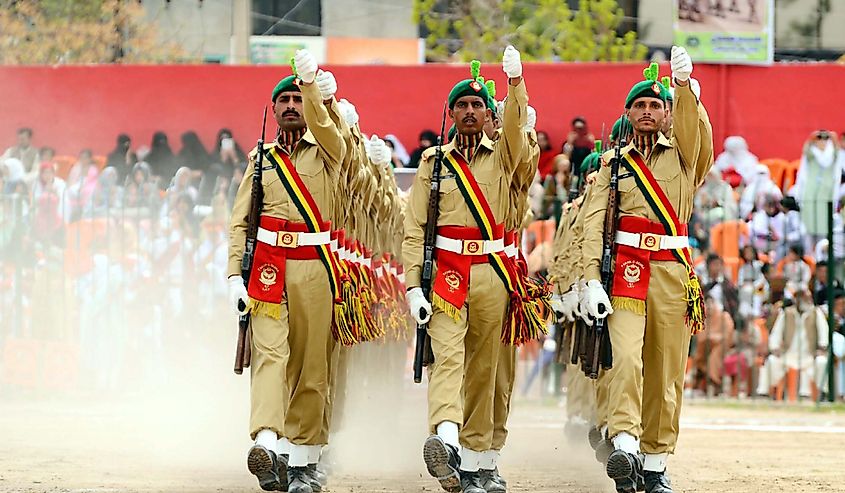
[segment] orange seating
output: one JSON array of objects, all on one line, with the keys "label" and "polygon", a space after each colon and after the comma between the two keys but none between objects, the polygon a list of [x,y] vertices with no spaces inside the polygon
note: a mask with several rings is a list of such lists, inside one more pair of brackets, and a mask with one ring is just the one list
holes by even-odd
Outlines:
[{"label": "orange seating", "polygon": [[783,178],[786,168],[789,167],[789,162],[786,160],[778,158],[771,158],[760,160],[760,163],[766,165],[769,169],[772,181],[782,189]]},{"label": "orange seating", "polygon": [[96,155],[92,157],[92,161],[96,164],[98,169],[101,170],[105,167],[107,160],[106,156],[98,155]]},{"label": "orange seating", "polygon": [[783,178],[783,182],[781,188],[785,192],[789,190],[795,183],[797,178],[797,173],[800,166],[801,159],[790,162],[785,170]]},{"label": "orange seating", "polygon": [[72,156],[62,155],[64,156],[56,156],[54,159],[57,168],[56,171],[56,176],[65,180],[66,180],[73,165],[77,162],[77,158]]},{"label": "orange seating", "polygon": [[724,259],[731,258],[739,258],[740,242],[743,239],[747,241],[749,234],[748,226],[745,222],[737,220],[721,222],[713,226],[710,231],[710,248],[718,255]]}]

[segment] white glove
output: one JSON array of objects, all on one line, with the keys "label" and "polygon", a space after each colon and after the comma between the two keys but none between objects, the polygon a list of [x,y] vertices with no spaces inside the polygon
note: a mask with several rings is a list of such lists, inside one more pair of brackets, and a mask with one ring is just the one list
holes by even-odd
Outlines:
[{"label": "white glove", "polygon": [[690,86],[691,90],[698,100],[700,100],[701,96],[701,88],[700,84],[698,80],[694,78],[690,78],[689,81]]},{"label": "white glove", "polygon": [[[240,315],[244,315],[249,301],[248,295],[242,276],[233,276],[228,279],[229,285],[229,294],[230,306]],[[239,305],[243,302],[243,309],[242,311]]]},{"label": "white glove", "polygon": [[504,99],[496,102],[496,111],[497,115],[500,120],[504,118],[505,102],[506,98]]},{"label": "white glove", "polygon": [[593,279],[588,281],[584,293],[584,301],[583,306],[586,310],[588,315],[593,319],[601,319],[606,317],[613,312],[609,298],[602,285],[598,280]]},{"label": "white glove", "polygon": [[369,140],[368,155],[371,161],[378,166],[385,167],[391,162],[391,153],[389,148],[384,141],[374,134]]},{"label": "white glove", "polygon": [[672,75],[675,80],[682,82],[689,80],[691,74],[693,70],[693,66],[691,58],[684,47],[673,46],[671,50],[671,64]]},{"label": "white glove", "polygon": [[537,116],[536,110],[531,106],[527,106],[527,115],[526,124],[524,130],[527,131],[533,130],[536,126]]},{"label": "white glove", "polygon": [[319,70],[316,76],[315,81],[319,90],[323,100],[329,100],[334,96],[337,91],[337,83],[333,73],[327,71]]},{"label": "white glove", "polygon": [[406,299],[408,303],[412,317],[418,324],[422,324],[426,323],[431,319],[432,309],[430,302],[424,296],[421,288],[417,287],[410,290],[406,293]]},{"label": "white glove", "polygon": [[338,103],[339,108],[342,115],[344,119],[349,126],[355,126],[359,121],[359,116],[355,107],[352,103],[345,99],[341,99]]},{"label": "white glove", "polygon": [[563,311],[565,317],[569,322],[574,321],[576,316],[580,315],[579,304],[579,294],[577,290],[573,288],[562,296],[562,301],[564,310]]},{"label": "white glove", "polygon": [[555,316],[556,320],[561,321],[564,319],[570,320],[566,316],[566,308],[562,300],[563,297],[560,295],[553,295],[550,301],[551,308],[555,312]]},{"label": "white glove", "polygon": [[506,74],[508,78],[518,78],[522,76],[523,68],[522,66],[520,52],[513,47],[509,45],[504,52],[502,66],[503,64],[503,70]]},{"label": "white glove", "polygon": [[294,59],[294,66],[299,77],[304,83],[309,84],[314,81],[318,67],[316,60],[312,54],[307,50],[297,50]]}]

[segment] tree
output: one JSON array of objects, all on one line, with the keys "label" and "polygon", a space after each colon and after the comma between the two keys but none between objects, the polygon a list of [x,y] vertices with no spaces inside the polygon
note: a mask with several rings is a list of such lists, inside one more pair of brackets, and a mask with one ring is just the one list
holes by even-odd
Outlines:
[{"label": "tree", "polygon": [[427,59],[436,61],[477,59],[489,62],[498,59],[504,46],[511,43],[520,50],[525,60],[546,61],[617,61],[642,60],[647,52],[646,47],[637,42],[636,32],[630,31],[620,35],[618,29],[625,15],[616,0],[580,0],[579,9],[573,12],[563,0],[414,0],[413,18],[426,30]]},{"label": "tree", "polygon": [[144,18],[143,7],[134,1],[118,0],[43,0],[38,2],[23,0],[0,0],[0,64],[60,64],[83,63],[144,63],[186,61],[186,55],[178,46],[160,42],[155,27]]}]

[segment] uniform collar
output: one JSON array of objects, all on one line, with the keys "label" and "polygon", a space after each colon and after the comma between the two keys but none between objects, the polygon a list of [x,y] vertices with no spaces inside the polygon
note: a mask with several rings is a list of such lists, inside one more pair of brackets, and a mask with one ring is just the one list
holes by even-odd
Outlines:
[{"label": "uniform collar", "polygon": [[[480,147],[485,147],[490,151],[494,151],[494,143],[491,139],[487,137],[486,133],[482,131],[482,137],[480,141]],[[443,145],[443,150],[444,154],[449,152],[457,147],[456,138],[455,136],[449,143]]]},{"label": "uniform collar", "polygon": [[[668,138],[661,132],[659,132],[658,138],[655,145],[659,145],[668,148],[673,148],[674,146],[673,142]],[[622,154],[627,154],[630,150],[635,149],[633,141],[627,144],[622,150]]]}]

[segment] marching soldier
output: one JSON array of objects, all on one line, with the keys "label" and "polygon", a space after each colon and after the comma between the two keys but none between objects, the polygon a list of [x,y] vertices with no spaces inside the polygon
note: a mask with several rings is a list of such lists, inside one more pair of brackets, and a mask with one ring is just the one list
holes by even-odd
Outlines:
[{"label": "marching soldier", "polygon": [[[611,301],[600,280],[603,227],[607,205],[611,168],[605,165],[597,177],[595,194],[586,211],[583,251],[587,283],[584,294],[584,305],[590,316],[597,319],[607,317],[613,352],[613,368],[609,371],[608,432],[615,449],[608,458],[607,473],[615,481],[618,492],[635,492],[641,483],[649,493],[668,493],[672,491],[665,473],[667,455],[674,451],[678,430],[674,425],[677,408],[681,405],[678,382],[683,379],[691,330],[696,331],[703,327],[703,296],[691,264],[686,225],[692,213],[693,196],[712,165],[712,131],[707,113],[690,88],[691,60],[685,49],[673,46],[671,64],[675,86],[672,138],[666,138],[660,131],[666,115],[666,89],[652,79],[635,84],[626,99],[626,112],[634,130],[633,141],[623,149],[618,185],[618,232],[616,236],[615,271]],[[610,163],[612,152],[605,155],[604,162]]]},{"label": "marching soldier", "polygon": [[[318,71],[317,63],[309,52],[301,50],[296,53],[294,64],[297,75],[286,77],[276,85],[272,94],[273,112],[280,129],[276,142],[251,152],[250,160],[256,159],[257,152],[265,152],[265,166],[262,171],[263,203],[252,274],[247,288],[240,277],[240,265],[244,250],[253,167],[249,166],[237,193],[230,228],[229,263],[230,297],[233,306],[244,304],[252,319],[251,400],[250,431],[255,443],[248,453],[248,470],[258,477],[261,489],[308,493],[313,491],[308,466],[314,464],[324,441],[320,436],[327,399],[333,336],[348,342],[350,335],[343,322],[337,260],[330,250],[330,230],[336,190],[346,149],[342,134],[330,118],[326,105],[333,105],[336,83],[332,73]],[[276,452],[277,448],[289,452],[286,469]]]},{"label": "marching soldier", "polygon": [[425,442],[423,454],[429,473],[439,481],[444,489],[451,492],[484,493],[479,472],[484,451],[492,450],[496,370],[503,328],[507,317],[514,279],[506,264],[503,235],[513,177],[526,162],[527,144],[523,127],[526,123],[527,97],[519,52],[509,45],[503,56],[503,68],[508,77],[508,96],[503,118],[501,136],[495,145],[482,131],[490,112],[487,106],[488,89],[475,79],[460,81],[448,96],[449,115],[454,122],[457,132],[454,139],[443,147],[443,174],[440,186],[440,209],[436,250],[437,269],[431,303],[425,297],[420,287],[424,231],[427,220],[427,204],[435,148],[425,152],[411,192],[406,213],[403,253],[406,267],[407,299],[411,314],[419,324],[430,322],[428,330],[434,355],[428,390],[430,436]]}]

